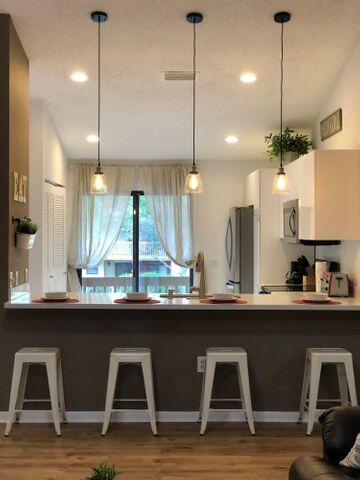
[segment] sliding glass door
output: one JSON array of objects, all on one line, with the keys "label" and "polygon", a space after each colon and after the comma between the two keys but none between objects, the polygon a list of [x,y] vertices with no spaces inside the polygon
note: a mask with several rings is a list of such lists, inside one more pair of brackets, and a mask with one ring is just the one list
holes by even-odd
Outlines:
[{"label": "sliding glass door", "polygon": [[127,210],[118,239],[111,252],[103,263],[95,268],[82,270],[82,286],[84,291],[95,292],[114,292],[125,293],[131,291],[146,291],[150,293],[166,293],[170,287],[179,293],[189,292],[192,280],[191,270],[177,265],[167,256],[158,237],[157,233],[147,206],[146,197],[140,192],[133,192],[129,199]]}]

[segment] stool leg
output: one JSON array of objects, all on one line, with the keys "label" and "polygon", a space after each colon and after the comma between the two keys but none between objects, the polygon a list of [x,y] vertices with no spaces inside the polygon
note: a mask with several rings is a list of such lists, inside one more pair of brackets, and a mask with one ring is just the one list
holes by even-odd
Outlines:
[{"label": "stool leg", "polygon": [[67,423],[67,419],[66,412],[65,404],[64,389],[63,383],[62,364],[61,359],[59,356],[57,368],[58,366],[58,377],[57,375],[58,381],[58,386],[59,398],[60,410],[63,423]]},{"label": "stool leg", "polygon": [[16,409],[17,413],[16,414],[16,423],[17,421],[18,423],[20,414],[19,411],[23,410],[23,406],[24,402],[26,388],[28,375],[29,368],[29,364],[24,363],[23,365],[20,382],[17,402]]},{"label": "stool leg", "polygon": [[241,380],[241,375],[239,363],[236,363],[237,372],[238,376],[239,386],[241,402],[241,407],[244,411],[246,420],[247,422],[247,415],[244,406],[244,395],[243,388]]},{"label": "stool leg", "polygon": [[155,404],[153,382],[152,367],[151,360],[151,356],[142,361],[141,363],[144,381],[148,410],[151,427],[153,434],[157,435],[156,417],[155,408]]},{"label": "stool leg", "polygon": [[306,405],[306,403],[308,397],[310,382],[310,360],[309,360],[307,355],[306,355],[304,371],[303,383],[301,397],[299,413],[298,423],[302,423]]},{"label": "stool leg", "polygon": [[240,389],[243,395],[243,400],[247,419],[250,431],[253,436],[255,432],[252,409],[250,389],[248,369],[247,358],[243,359],[238,362],[240,371],[240,376],[239,381],[241,385]]},{"label": "stool leg", "polygon": [[60,428],[59,407],[58,385],[57,370],[57,360],[55,359],[53,360],[48,360],[46,363],[46,368],[48,379],[50,395],[51,405],[54,424],[55,430],[57,435],[60,436],[61,434]]},{"label": "stool leg", "polygon": [[358,406],[357,397],[355,382],[354,370],[353,368],[352,355],[350,358],[346,360],[345,364],[345,368],[350,395],[351,405],[354,406]]},{"label": "stool leg", "polygon": [[110,421],[112,411],[116,385],[118,372],[118,362],[111,355],[110,358],[108,379],[105,410],[102,432],[102,436],[106,434]]},{"label": "stool leg", "polygon": [[321,362],[316,360],[316,361],[311,360],[310,377],[309,400],[308,416],[307,431],[307,435],[311,435],[315,419],[316,410],[318,394],[319,385],[321,369]]},{"label": "stool leg", "polygon": [[199,413],[198,422],[200,422],[202,417],[203,403],[204,393],[205,379],[206,365],[205,363],[205,368],[202,377],[202,382],[201,395],[200,404]]},{"label": "stool leg", "polygon": [[349,404],[348,391],[348,386],[345,367],[343,363],[341,363],[336,365],[339,387],[341,402],[342,406],[348,406]]},{"label": "stool leg", "polygon": [[19,388],[21,380],[22,369],[23,363],[15,357],[12,381],[10,397],[9,405],[8,420],[6,426],[5,432],[5,436],[8,436],[11,430],[15,415],[17,401],[19,392]]},{"label": "stool leg", "polygon": [[205,432],[208,420],[209,411],[210,407],[211,397],[213,386],[214,377],[215,369],[215,362],[207,356],[206,360],[205,381],[203,400],[202,414],[201,423],[200,433],[202,436]]}]

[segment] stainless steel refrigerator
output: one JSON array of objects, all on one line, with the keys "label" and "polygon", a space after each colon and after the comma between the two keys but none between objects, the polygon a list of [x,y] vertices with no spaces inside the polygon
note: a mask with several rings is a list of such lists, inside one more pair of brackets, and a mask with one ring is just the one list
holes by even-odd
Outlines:
[{"label": "stainless steel refrigerator", "polygon": [[254,293],[254,274],[255,270],[254,253],[255,240],[254,229],[254,206],[247,207],[235,207],[230,209],[230,215],[226,235],[226,254],[228,266],[229,276],[227,287],[232,289],[238,293]]}]

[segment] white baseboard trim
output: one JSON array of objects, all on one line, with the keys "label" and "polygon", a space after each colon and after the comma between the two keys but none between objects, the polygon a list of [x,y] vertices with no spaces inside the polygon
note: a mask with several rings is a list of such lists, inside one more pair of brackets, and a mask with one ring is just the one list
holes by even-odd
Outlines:
[{"label": "white baseboard trim", "polygon": [[[295,423],[298,419],[298,412],[290,411],[286,412],[276,411],[253,411],[254,422]],[[157,421],[167,423],[192,423],[198,421],[198,411],[157,411]],[[119,423],[142,422],[148,422],[148,415],[146,410],[123,410],[114,412],[110,421]],[[69,423],[102,423],[103,419],[103,411],[69,411],[67,414]],[[209,415],[209,422],[245,422],[245,416],[242,411],[212,410]],[[52,416],[51,411],[35,410],[37,411],[24,411],[20,416],[19,423],[47,423],[52,422]],[[8,412],[0,412],[0,423],[7,423]],[[324,411],[318,410],[316,419]],[[307,414],[305,414],[304,422],[307,420]]]}]

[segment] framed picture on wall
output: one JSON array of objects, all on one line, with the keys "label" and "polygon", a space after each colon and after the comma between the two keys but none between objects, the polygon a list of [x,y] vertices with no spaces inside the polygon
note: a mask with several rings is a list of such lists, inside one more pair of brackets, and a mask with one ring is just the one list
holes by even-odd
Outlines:
[{"label": "framed picture on wall", "polygon": [[23,177],[20,173],[19,177],[18,186],[18,200],[19,202],[23,202]]},{"label": "framed picture on wall", "polygon": [[25,175],[21,175],[22,191],[22,202],[25,203],[26,203],[27,199],[27,176]]},{"label": "framed picture on wall", "polygon": [[19,173],[16,171],[14,171],[13,180],[13,200],[15,201],[19,201]]}]

